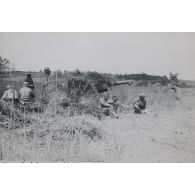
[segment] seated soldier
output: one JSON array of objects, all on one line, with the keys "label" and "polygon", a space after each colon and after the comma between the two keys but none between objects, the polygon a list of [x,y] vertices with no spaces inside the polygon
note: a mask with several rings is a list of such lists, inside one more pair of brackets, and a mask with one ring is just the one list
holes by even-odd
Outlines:
[{"label": "seated soldier", "polygon": [[32,89],[28,87],[28,83],[25,81],[23,84],[23,88],[20,89],[19,94],[20,101],[22,104],[26,104],[33,103],[34,101],[35,96]]},{"label": "seated soldier", "polygon": [[104,92],[103,94],[102,92],[102,97],[100,99],[100,104],[102,108],[104,115],[108,116],[112,116],[113,117],[118,118],[118,115],[114,112],[113,107],[109,102],[108,100],[109,96],[108,92]]},{"label": "seated soldier", "polygon": [[17,103],[19,99],[19,96],[17,91],[12,89],[10,85],[9,84],[6,88],[6,90],[3,95],[1,99],[3,101]]},{"label": "seated soldier", "polygon": [[145,96],[143,93],[139,95],[139,99],[137,100],[133,103],[134,107],[133,106],[134,110],[134,113],[139,114],[143,113],[141,112],[146,109],[146,103]]},{"label": "seated soldier", "polygon": [[111,101],[109,101],[109,105],[110,104],[113,106],[114,112],[118,114],[119,113],[119,109],[121,106],[118,101],[118,97],[117,96],[113,96]]}]

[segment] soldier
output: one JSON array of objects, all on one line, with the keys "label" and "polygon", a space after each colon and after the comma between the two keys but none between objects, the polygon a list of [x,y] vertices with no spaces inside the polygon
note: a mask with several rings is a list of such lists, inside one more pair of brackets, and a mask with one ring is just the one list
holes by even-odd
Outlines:
[{"label": "soldier", "polygon": [[134,113],[139,114],[141,114],[144,109],[145,111],[146,107],[146,103],[145,96],[142,92],[139,96],[139,99],[137,100],[133,103],[134,107],[133,106],[134,110]]},{"label": "soldier", "polygon": [[28,104],[33,102],[35,97],[35,96],[32,89],[28,87],[30,85],[25,81],[23,84],[23,88],[21,88],[19,94],[20,102],[23,104]]},{"label": "soldier", "polygon": [[108,92],[103,92],[101,95],[100,99],[100,103],[102,110],[104,114],[105,115],[107,116],[111,116],[115,118],[119,118],[119,117],[114,111],[113,106],[109,103],[108,98],[109,100],[109,96]]},{"label": "soldier", "polygon": [[1,99],[3,101],[9,102],[10,104],[10,102],[17,103],[19,99],[19,96],[17,91],[12,89],[10,85],[9,84],[6,88],[6,90],[3,95]]},{"label": "soldier", "polygon": [[31,74],[30,72],[27,72],[25,81],[28,83],[28,87],[32,89],[33,91],[34,87],[34,83],[32,79]]},{"label": "soldier", "polygon": [[113,106],[114,112],[118,114],[119,112],[119,108],[122,107],[118,101],[118,97],[117,96],[113,96],[111,101],[109,101],[109,105],[110,104]]},{"label": "soldier", "polygon": [[127,85],[131,86],[135,83],[131,80],[126,80],[124,81],[115,81],[111,82],[99,81],[95,86],[96,89],[97,87],[97,93],[103,96],[100,99],[100,103],[102,108],[105,115],[110,115],[116,118],[119,118],[118,114],[115,114],[119,112],[118,111],[119,105],[117,101],[118,101],[118,99],[116,95],[111,102],[108,100],[109,96],[109,92],[108,92],[110,87],[115,86],[129,84]]}]

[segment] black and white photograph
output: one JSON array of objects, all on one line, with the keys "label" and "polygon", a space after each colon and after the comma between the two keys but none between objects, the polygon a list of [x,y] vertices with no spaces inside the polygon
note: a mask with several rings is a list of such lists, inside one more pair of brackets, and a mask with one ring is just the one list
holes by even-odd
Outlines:
[{"label": "black and white photograph", "polygon": [[195,163],[195,67],[195,33],[178,32],[39,32],[0,32],[0,39],[0,162],[22,162],[27,163],[34,162],[81,163],[85,162],[108,163]]},{"label": "black and white photograph", "polygon": [[194,10],[195,4],[193,0],[165,0],[161,1],[151,0],[49,0],[1,0],[0,23],[0,193],[4,195],[37,195],[41,194],[52,195],[83,195],[127,195],[131,194],[136,195],[194,195],[195,155],[195,27],[194,22],[195,14]]}]

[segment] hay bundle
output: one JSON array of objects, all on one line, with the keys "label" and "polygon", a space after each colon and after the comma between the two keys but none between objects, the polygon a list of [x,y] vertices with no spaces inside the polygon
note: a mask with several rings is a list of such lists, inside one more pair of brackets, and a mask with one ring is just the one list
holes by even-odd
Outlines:
[{"label": "hay bundle", "polygon": [[58,91],[50,94],[50,100],[48,105],[47,106],[45,113],[49,113],[47,114],[52,115],[58,114],[70,116],[79,115],[91,115],[98,118],[99,119],[103,118],[102,110],[98,102],[98,101],[97,97],[93,96],[87,97],[81,97],[79,101],[80,102],[75,102],[75,101],[67,97],[66,93],[62,91]]},{"label": "hay bundle", "polygon": [[29,124],[33,121],[32,120],[29,116],[26,115],[24,120],[24,114],[19,111],[16,106],[13,105],[3,101],[0,101],[0,111],[1,115],[0,120],[2,124],[5,123],[14,123],[19,125],[23,125],[25,122],[25,124]]},{"label": "hay bundle", "polygon": [[101,108],[99,104],[97,99],[94,97],[91,97],[87,98],[83,98],[81,102],[78,104],[73,104],[74,108],[78,114],[89,115],[96,117],[99,119],[102,119],[104,116]]}]

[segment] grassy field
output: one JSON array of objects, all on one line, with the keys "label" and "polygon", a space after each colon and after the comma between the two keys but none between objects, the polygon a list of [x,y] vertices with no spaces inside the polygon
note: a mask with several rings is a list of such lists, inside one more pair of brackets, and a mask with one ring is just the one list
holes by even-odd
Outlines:
[{"label": "grassy field", "polygon": [[[0,150],[1,152],[0,157],[3,162],[195,162],[195,103],[194,99],[195,93],[195,89],[178,89],[178,94],[179,100],[176,100],[175,95],[172,91],[163,92],[163,87],[154,85],[146,87],[130,87],[126,86],[114,87],[110,90],[110,94],[118,96],[121,102],[127,109],[120,113],[120,119],[115,119],[108,117],[100,120],[90,115],[77,115],[71,116],[67,113],[72,111],[68,110],[63,114],[56,114],[55,109],[55,105],[49,105],[47,109],[43,114],[35,113],[30,115],[34,122],[29,126],[25,126],[18,128],[8,128],[10,129],[1,128],[0,140],[1,140]],[[145,92],[147,103],[147,109],[145,114],[137,115],[133,113],[130,105],[138,96],[140,92]],[[41,94],[38,90],[36,93]]]},{"label": "grassy field", "polygon": [[[7,85],[11,85],[13,88],[14,89],[18,91],[22,88],[23,84],[24,78],[20,77],[16,78],[2,79],[1,78],[0,87],[0,98],[3,94],[3,92],[4,92]],[[36,89],[35,92],[36,97],[39,98],[41,97],[41,94],[42,88],[45,82],[46,82],[45,79],[41,79],[37,78],[38,79],[34,79],[35,89]]]}]

